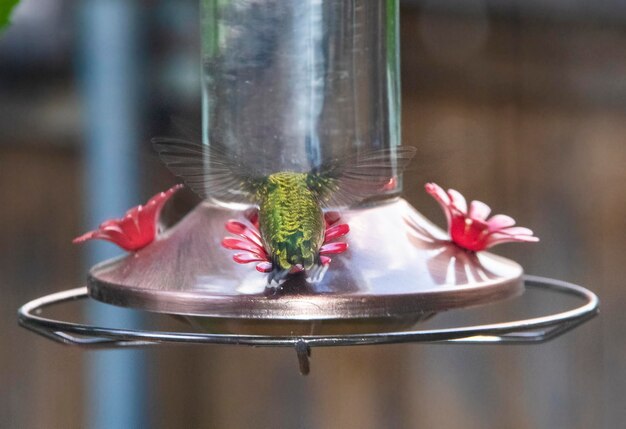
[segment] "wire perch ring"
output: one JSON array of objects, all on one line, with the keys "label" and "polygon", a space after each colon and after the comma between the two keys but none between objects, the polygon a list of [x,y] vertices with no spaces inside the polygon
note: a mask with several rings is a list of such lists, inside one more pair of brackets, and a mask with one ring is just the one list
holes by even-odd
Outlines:
[{"label": "wire perch ring", "polygon": [[82,287],[51,294],[28,302],[18,310],[18,321],[21,326],[56,342],[90,348],[111,348],[184,343],[292,347],[296,350],[302,374],[309,373],[309,359],[312,347],[367,345],[415,342],[457,344],[518,344],[546,342],[559,336],[592,318],[599,312],[599,300],[594,293],[580,286],[563,281],[534,276],[524,276],[525,286],[577,297],[584,300],[584,304],[574,309],[546,316],[508,322],[452,328],[339,335],[285,336],[198,333],[190,332],[167,332],[111,328],[54,320],[39,315],[43,309],[64,303],[88,298],[87,287]]}]

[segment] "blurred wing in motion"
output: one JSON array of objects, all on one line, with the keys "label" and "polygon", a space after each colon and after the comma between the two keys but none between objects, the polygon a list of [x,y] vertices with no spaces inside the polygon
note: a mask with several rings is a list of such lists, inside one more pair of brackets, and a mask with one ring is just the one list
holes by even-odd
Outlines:
[{"label": "blurred wing in motion", "polygon": [[161,159],[173,174],[183,179],[187,186],[204,199],[209,198],[231,202],[248,204],[256,202],[256,191],[264,179],[251,168],[239,162],[224,149],[217,144],[205,145],[176,138],[154,138],[152,142]]},{"label": "blurred wing in motion", "polygon": [[359,203],[368,198],[381,193],[388,187],[395,188],[398,177],[414,157],[416,149],[410,146],[399,146],[397,147],[367,151],[357,155],[343,159],[338,159],[325,163],[317,169],[310,172],[308,177],[309,187],[317,192],[323,205],[329,207],[348,207]]}]

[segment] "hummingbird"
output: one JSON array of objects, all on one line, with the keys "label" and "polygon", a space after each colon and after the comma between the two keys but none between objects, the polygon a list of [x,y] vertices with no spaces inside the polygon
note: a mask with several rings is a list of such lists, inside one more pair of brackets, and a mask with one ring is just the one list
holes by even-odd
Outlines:
[{"label": "hummingbird", "polygon": [[325,219],[325,209],[344,209],[358,204],[391,186],[395,188],[397,178],[414,156],[415,148],[408,146],[399,146],[383,149],[369,150],[324,162],[309,171],[278,171],[267,174],[262,174],[218,144],[202,144],[181,139],[155,138],[152,142],[161,159],[171,172],[182,179],[186,185],[202,198],[251,205],[258,208],[258,225],[262,247],[260,252],[266,254],[271,266],[267,283],[282,281],[291,273],[306,271],[314,281],[331,259],[320,255],[328,225]]}]

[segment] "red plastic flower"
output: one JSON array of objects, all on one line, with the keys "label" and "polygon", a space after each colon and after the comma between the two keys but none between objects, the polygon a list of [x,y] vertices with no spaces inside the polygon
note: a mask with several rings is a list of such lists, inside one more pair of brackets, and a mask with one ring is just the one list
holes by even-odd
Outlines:
[{"label": "red plastic flower", "polygon": [[153,197],[144,205],[140,205],[133,208],[128,211],[123,218],[119,219],[108,220],[104,222],[95,230],[74,239],[72,243],[80,243],[94,239],[100,239],[109,241],[128,251],[136,251],[145,247],[154,241],[157,235],[158,229],[158,221],[161,210],[165,204],[173,194],[184,186],[179,184],[164,192],[159,193]]},{"label": "red plastic flower", "polygon": [[[227,231],[239,237],[227,237],[223,239],[222,246],[228,249],[243,251],[232,256],[235,262],[242,264],[257,262],[256,269],[260,272],[267,273],[273,271],[273,265],[270,254],[266,249],[258,229],[258,210],[251,210],[244,214],[250,223],[245,224],[236,220],[229,220],[225,226]],[[345,224],[336,224],[340,218],[337,212],[329,212],[324,215],[326,227],[323,245],[319,248],[320,262],[324,265],[328,265],[332,259],[326,255],[343,253],[347,250],[348,244],[344,242],[331,242],[336,239],[345,236],[349,231],[349,226]],[[293,273],[304,270],[299,265],[292,269]]]},{"label": "red plastic flower", "polygon": [[450,189],[446,192],[439,186],[433,183],[426,183],[425,190],[438,201],[446,215],[448,223],[448,232],[452,241],[460,247],[473,251],[480,251],[502,243],[511,242],[535,242],[540,241],[529,228],[515,227],[515,220],[508,216],[499,214],[487,219],[491,211],[490,207],[481,201],[472,201],[468,209],[465,198],[457,191]]}]

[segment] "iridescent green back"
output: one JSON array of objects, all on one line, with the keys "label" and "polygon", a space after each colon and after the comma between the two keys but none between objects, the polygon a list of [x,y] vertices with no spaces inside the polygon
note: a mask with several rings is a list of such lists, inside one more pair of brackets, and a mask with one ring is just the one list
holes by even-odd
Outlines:
[{"label": "iridescent green back", "polygon": [[305,269],[309,269],[316,263],[319,249],[323,242],[324,232],[324,220],[317,194],[307,185],[307,173],[280,172],[270,175],[258,191],[260,230],[264,241],[276,264],[283,270],[287,270],[297,264],[302,265]]},{"label": "iridescent green back", "polygon": [[271,255],[275,271],[286,271],[299,264],[307,271],[319,262],[319,250],[323,243],[325,226],[322,208],[340,209],[356,205],[368,198],[387,191],[389,185],[395,190],[399,175],[415,154],[415,148],[403,146],[358,152],[327,161],[305,173],[288,171],[277,172],[267,176],[256,170],[254,165],[247,165],[237,156],[219,144],[204,145],[179,139],[155,138],[153,143],[161,158],[174,174],[183,178],[186,184],[203,198],[219,202],[254,204],[259,206],[259,223],[264,244]]}]

